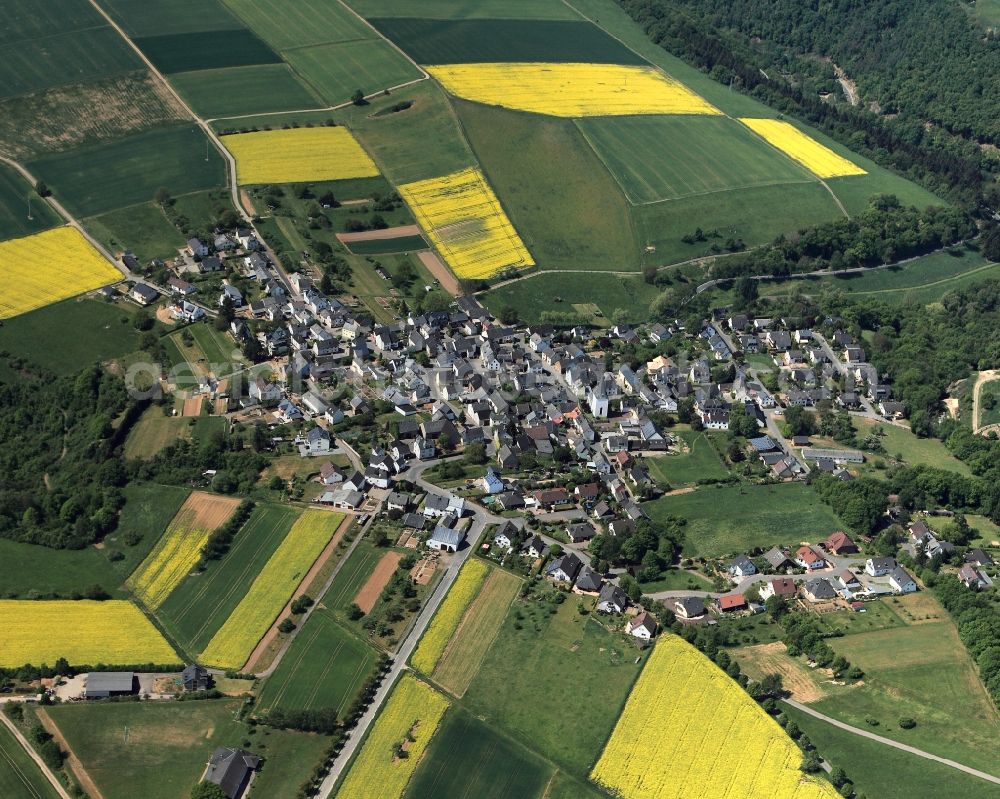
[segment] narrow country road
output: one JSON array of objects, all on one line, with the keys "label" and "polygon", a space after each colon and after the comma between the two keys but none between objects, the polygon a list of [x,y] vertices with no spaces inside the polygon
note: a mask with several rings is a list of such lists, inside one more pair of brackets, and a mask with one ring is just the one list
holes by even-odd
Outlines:
[{"label": "narrow country road", "polygon": [[982,414],[981,399],[981,394],[983,386],[992,380],[1000,378],[1000,370],[985,370],[978,373],[973,392],[973,433],[980,433],[985,432],[984,427],[980,423]]},{"label": "narrow country road", "polygon": [[838,728],[851,733],[926,759],[937,762],[989,782],[1000,785],[1000,777],[969,767],[955,761],[932,754],[916,748],[862,729],[857,728],[820,713],[806,705],[790,699],[783,699],[784,703],[808,715],[826,722]]},{"label": "narrow country road", "polygon": [[0,721],[12,734],[20,745],[39,768],[47,780],[62,799],[71,799],[69,794],[19,730],[4,713],[0,711]]}]

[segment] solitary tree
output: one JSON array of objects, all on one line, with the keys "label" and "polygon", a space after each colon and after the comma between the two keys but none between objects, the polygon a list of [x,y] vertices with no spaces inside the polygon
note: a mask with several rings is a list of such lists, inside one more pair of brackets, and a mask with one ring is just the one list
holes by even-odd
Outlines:
[{"label": "solitary tree", "polygon": [[165,187],[159,187],[154,194],[154,200],[158,205],[163,206],[169,203],[171,199],[170,191]]}]

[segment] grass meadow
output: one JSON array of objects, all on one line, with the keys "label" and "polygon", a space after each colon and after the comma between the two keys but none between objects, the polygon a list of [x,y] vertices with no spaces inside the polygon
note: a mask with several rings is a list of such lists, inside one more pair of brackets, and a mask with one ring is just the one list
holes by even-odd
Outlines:
[{"label": "grass meadow", "polygon": [[730,474],[713,446],[709,437],[705,432],[678,432],[688,447],[688,452],[681,454],[647,458],[644,461],[654,479],[675,487],[707,479],[721,479]]},{"label": "grass meadow", "polygon": [[335,708],[341,714],[350,705],[364,683],[373,672],[378,658],[376,651],[361,641],[339,624],[328,610],[318,609],[312,613],[283,657],[275,673],[266,680],[257,703],[258,712],[265,713],[275,708],[294,709]]},{"label": "grass meadow", "polygon": [[644,60],[598,27],[583,20],[548,20],[488,19],[484,18],[448,20],[407,17],[368,18],[381,33],[401,47],[414,60],[423,65],[446,64],[519,62],[526,63],[572,63],[644,65]]},{"label": "grass meadow", "polygon": [[[634,647],[608,631],[591,617],[579,614],[575,598],[553,607],[535,602],[515,602],[484,662],[464,698],[463,705],[479,719],[508,733],[533,751],[543,751],[558,765],[578,777],[585,778],[609,737],[633,683],[641,669]],[[572,723],[567,723],[565,708],[579,706],[583,697],[586,711],[573,714]]]},{"label": "grass meadow", "polygon": [[815,745],[824,758],[833,766],[845,769],[857,792],[881,799],[966,799],[973,796],[985,799],[1000,799],[1000,787],[944,765],[889,747],[842,730],[793,708],[784,706],[781,711],[797,724]]},{"label": "grass meadow", "polygon": [[[122,357],[138,349],[139,335],[133,325],[134,309],[87,298],[72,298],[5,320],[0,330],[0,350],[61,375],[74,374],[85,366],[99,361],[103,362]],[[73,336],[64,335],[68,328],[76,332]]]},{"label": "grass meadow", "polygon": [[160,208],[152,202],[130,206],[84,220],[87,230],[113,254],[130,249],[143,264],[147,263],[155,258],[165,260],[175,257],[178,249],[184,246],[185,238],[166,217]]},{"label": "grass meadow", "polygon": [[734,120],[724,117],[701,117],[637,116],[633,117],[600,117],[578,121],[577,125],[620,184],[631,202],[640,204],[746,187],[812,182],[816,179],[792,160],[783,156]]},{"label": "grass meadow", "polygon": [[864,418],[854,419],[860,437],[864,437],[875,427],[879,427],[884,434],[881,440],[889,457],[901,456],[901,460],[910,465],[925,465],[970,476],[971,472],[966,464],[954,456],[947,448],[943,442],[936,438],[919,438],[908,429],[897,425],[885,423],[880,424]]},{"label": "grass meadow", "polygon": [[320,107],[324,105],[312,90],[295,75],[286,63],[242,66],[177,73],[171,76],[171,82],[198,114],[204,117],[220,117]]},{"label": "grass meadow", "polygon": [[700,488],[687,494],[667,496],[642,505],[653,520],[671,515],[686,519],[684,555],[713,557],[745,552],[753,547],[767,547],[778,544],[796,544],[803,540],[821,540],[843,526],[834,512],[806,485],[798,483],[771,485],[748,485],[742,484]]},{"label": "grass meadow", "polygon": [[116,140],[47,156],[29,163],[29,169],[47,183],[72,213],[82,216],[98,215],[128,206],[151,201],[158,188],[165,187],[174,196],[226,185],[224,161],[198,126],[190,124],[156,128]]},{"label": "grass meadow", "polygon": [[296,508],[260,503],[236,536],[228,553],[220,560],[210,562],[204,572],[187,575],[158,609],[157,614],[166,629],[191,654],[203,651],[217,630],[224,624],[288,532],[299,514]]},{"label": "grass meadow", "polygon": [[300,0],[291,6],[281,0],[224,0],[227,6],[277,51],[333,42],[378,38],[372,29],[345,7],[322,0]]},{"label": "grass meadow", "polygon": [[659,292],[657,288],[645,283],[640,276],[631,277],[597,272],[574,274],[571,281],[557,271],[539,274],[496,288],[479,295],[480,300],[497,315],[504,307],[514,307],[518,312],[520,319],[528,323],[538,323],[546,310],[577,315],[579,323],[607,326],[616,311],[621,310],[627,314],[627,321],[638,323],[649,319],[649,305]]},{"label": "grass meadow", "polygon": [[130,37],[193,33],[201,31],[223,31],[239,28],[239,22],[219,0],[105,0],[103,4]]},{"label": "grass meadow", "polygon": [[215,431],[224,432],[226,420],[221,417],[168,417],[163,414],[162,408],[154,405],[144,412],[130,433],[125,445],[124,454],[127,459],[149,459],[156,455],[168,445],[180,439],[200,441]]},{"label": "grass meadow", "polygon": [[41,771],[6,726],[0,725],[0,795],[7,799],[58,799],[58,795]]},{"label": "grass meadow", "polygon": [[459,708],[453,708],[446,715],[418,769],[403,795],[404,799],[422,799],[433,796],[443,798],[473,796],[479,799],[529,799],[542,796],[553,771],[553,767],[511,737],[484,724]]},{"label": "grass meadow", "polygon": [[627,203],[621,190],[571,121],[522,113],[456,100],[455,107],[472,147],[515,228],[541,269],[611,270],[622,271],[638,268],[638,247]]},{"label": "grass meadow", "polygon": [[105,799],[180,799],[187,796],[204,771],[206,763],[216,747],[243,745],[266,759],[254,782],[254,790],[261,796],[292,796],[328,746],[328,739],[322,736],[275,730],[256,730],[234,719],[242,700],[206,700],[194,702],[104,703],[68,704],[46,709]]}]

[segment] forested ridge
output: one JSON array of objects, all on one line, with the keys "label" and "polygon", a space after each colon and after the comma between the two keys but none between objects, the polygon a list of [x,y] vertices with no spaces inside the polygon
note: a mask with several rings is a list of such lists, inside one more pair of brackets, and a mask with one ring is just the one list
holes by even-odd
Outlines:
[{"label": "forested ridge", "polygon": [[[1000,123],[995,114],[1000,95],[998,43],[984,38],[952,0],[923,0],[919,3],[885,0],[859,5],[842,0],[804,5],[783,0],[618,0],[624,9],[644,28],[651,40],[709,74],[713,79],[750,94],[779,111],[802,118],[863,155],[972,210],[981,207],[984,195],[995,206],[998,192],[984,172],[995,168],[975,141],[1000,141]],[[864,99],[876,99],[886,108],[900,107],[901,114],[878,115],[862,107],[825,101],[819,91],[835,89],[832,66],[817,57],[829,56],[859,83]]]}]

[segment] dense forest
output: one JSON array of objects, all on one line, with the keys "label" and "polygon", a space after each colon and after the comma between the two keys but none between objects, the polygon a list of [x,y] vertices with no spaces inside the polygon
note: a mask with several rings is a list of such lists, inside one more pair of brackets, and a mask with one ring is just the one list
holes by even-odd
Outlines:
[{"label": "dense forest", "polygon": [[[714,79],[751,94],[779,111],[807,120],[844,144],[936,192],[970,208],[980,207],[984,194],[991,205],[997,205],[997,188],[982,174],[996,165],[984,156],[976,141],[1000,141],[1000,124],[994,112],[1000,95],[1000,85],[993,79],[1000,66],[999,45],[978,31],[952,0],[925,0],[919,3],[891,0],[860,4],[844,0],[807,4],[767,0],[619,0],[624,9],[643,27],[653,41],[711,75]],[[899,113],[872,113],[867,107],[827,102],[819,93],[834,88],[832,66],[817,59],[828,55],[859,84],[863,96]]]}]

